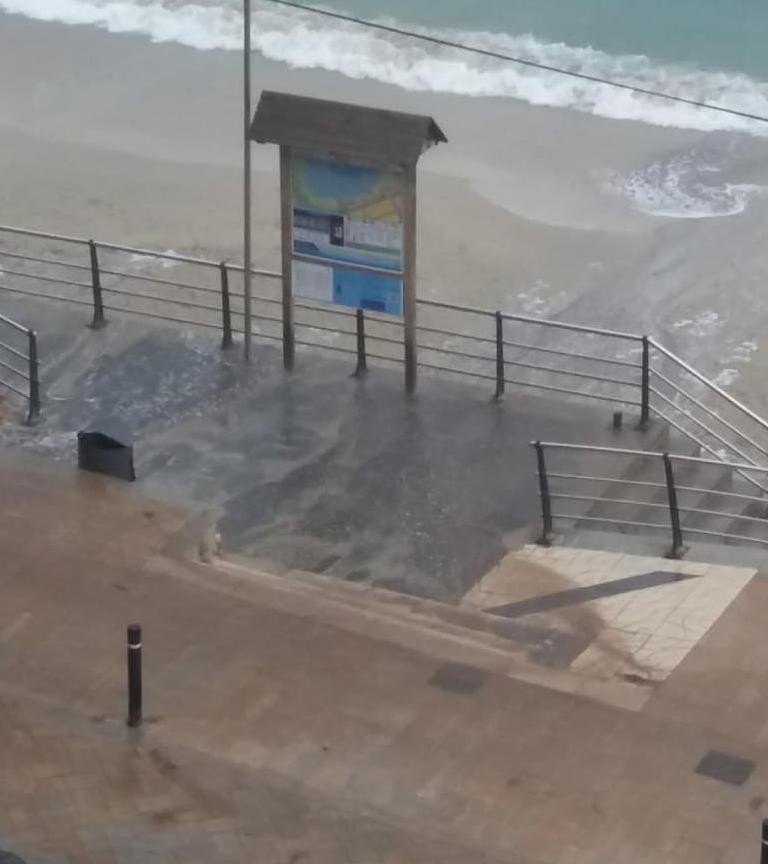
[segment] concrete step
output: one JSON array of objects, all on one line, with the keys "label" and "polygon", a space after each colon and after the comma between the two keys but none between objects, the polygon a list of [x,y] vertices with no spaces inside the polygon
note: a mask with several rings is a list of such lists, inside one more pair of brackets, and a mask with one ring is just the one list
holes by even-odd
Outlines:
[{"label": "concrete step", "polygon": [[570,669],[570,661],[561,664],[553,660],[552,642],[569,637],[569,633],[491,614],[466,606],[453,605],[298,570],[278,576],[257,569],[247,557],[215,557],[210,565],[192,561],[174,561],[159,555],[148,568],[196,584],[200,589],[237,597],[240,601],[289,613],[312,621],[312,626],[329,625],[399,645],[400,649],[429,653],[447,662],[471,666],[562,692],[575,694],[626,709],[638,710],[647,698],[647,691],[629,682],[597,679],[593,676]]}]

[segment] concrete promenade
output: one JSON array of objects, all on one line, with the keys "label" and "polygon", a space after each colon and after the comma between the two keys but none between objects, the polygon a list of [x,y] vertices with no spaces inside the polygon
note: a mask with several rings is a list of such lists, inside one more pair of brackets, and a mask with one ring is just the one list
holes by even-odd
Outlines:
[{"label": "concrete promenade", "polygon": [[[0,847],[34,864],[129,862],[261,862],[272,864],[602,863],[753,864],[759,859],[759,820],[768,813],[768,647],[764,638],[768,583],[742,571],[718,575],[741,580],[694,636],[684,657],[662,676],[624,676],[617,667],[579,666],[528,650],[518,632],[489,628],[486,598],[517,604],[530,601],[531,564],[509,556],[459,605],[449,606],[299,573],[262,576],[241,560],[195,561],[203,528],[195,512],[147,498],[140,488],[74,472],[73,468],[3,450],[0,463]],[[135,619],[144,626],[146,724],[137,732],[125,728],[125,625]],[[636,627],[655,628],[685,601],[669,591],[670,604],[644,602]],[[699,592],[690,610],[711,609],[709,583],[715,572],[672,581]],[[605,583],[610,557],[592,570],[602,578],[579,582],[573,554],[568,560],[574,591]],[[553,593],[569,589],[549,581],[531,614],[556,615]],[[662,587],[630,585],[626,603]],[[615,579],[635,579],[627,560]],[[614,607],[611,628],[619,628],[622,612]],[[545,559],[535,565],[554,573],[555,564]]]}]

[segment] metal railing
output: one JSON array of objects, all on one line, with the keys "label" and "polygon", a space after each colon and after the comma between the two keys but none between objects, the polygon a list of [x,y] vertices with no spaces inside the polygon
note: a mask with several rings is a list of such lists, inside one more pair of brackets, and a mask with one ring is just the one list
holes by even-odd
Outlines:
[{"label": "metal railing", "polygon": [[31,426],[39,419],[41,408],[37,339],[36,332],[0,314],[0,387],[12,392],[27,400],[28,405],[26,423]]},{"label": "metal railing", "polygon": [[[428,372],[468,377],[484,382],[497,400],[511,387],[608,404],[634,412],[642,428],[656,416],[697,446],[699,454],[756,466],[768,463],[768,423],[654,339],[641,335],[434,300],[420,299],[417,332],[419,367]],[[217,330],[225,349],[245,327],[242,265],[227,262],[9,226],[0,226],[0,289],[17,294],[47,298],[91,309],[91,326],[102,327],[110,314],[129,315]],[[297,298],[294,302],[296,345],[350,355],[359,374],[373,361],[386,365],[403,363],[403,322],[398,319]],[[283,343],[280,272],[253,268],[252,335],[257,340]]]},{"label": "metal railing", "polygon": [[[536,456],[542,523],[541,544],[548,545],[554,540],[556,523],[567,522],[585,526],[608,526],[619,530],[668,531],[672,541],[668,557],[679,558],[684,554],[686,536],[691,535],[728,541],[754,543],[768,546],[768,502],[764,496],[754,494],[744,481],[758,476],[762,484],[768,482],[768,468],[719,460],[657,452],[596,446],[537,441],[532,443]],[[600,474],[591,474],[582,469],[591,456],[599,457]]]}]

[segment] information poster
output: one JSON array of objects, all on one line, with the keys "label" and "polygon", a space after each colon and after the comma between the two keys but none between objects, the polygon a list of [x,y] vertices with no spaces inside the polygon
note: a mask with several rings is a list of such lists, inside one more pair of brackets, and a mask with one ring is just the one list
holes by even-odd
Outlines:
[{"label": "information poster", "polygon": [[398,171],[295,155],[292,160],[293,212],[293,288],[296,296],[398,316],[403,315],[403,177]]}]

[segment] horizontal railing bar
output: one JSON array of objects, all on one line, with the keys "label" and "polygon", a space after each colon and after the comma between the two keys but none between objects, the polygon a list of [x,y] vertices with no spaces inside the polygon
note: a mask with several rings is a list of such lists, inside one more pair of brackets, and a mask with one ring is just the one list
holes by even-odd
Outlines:
[{"label": "horizontal railing bar", "polygon": [[13,329],[26,335],[29,335],[30,329],[9,318],[1,314],[0,315],[0,322],[8,326]]},{"label": "horizontal railing bar", "polygon": [[370,331],[370,329],[366,329],[366,340],[370,340],[395,345],[401,348],[404,346],[403,340],[375,334]]},{"label": "horizontal railing bar", "polygon": [[335,351],[340,353],[351,354],[355,354],[357,353],[355,349],[346,348],[339,346],[334,346],[321,343],[310,342],[305,340],[297,340],[294,340],[296,344],[319,349]]},{"label": "horizontal railing bar", "polygon": [[[296,321],[294,326],[328,332],[343,336],[354,338],[357,335],[355,331],[344,330],[323,325],[305,322]],[[402,340],[393,339],[389,337],[377,335],[367,330],[366,333],[366,341],[376,341],[395,345],[402,347],[403,343]],[[277,321],[282,319],[273,319]]]},{"label": "horizontal railing bar", "polygon": [[79,299],[48,294],[43,292],[30,291],[16,288],[0,284],[0,290],[4,290],[13,293],[40,299],[47,299],[75,304],[83,306],[92,307],[92,302]]},{"label": "horizontal railing bar", "polygon": [[716,412],[657,370],[651,366],[650,372],[681,395],[693,403],[700,409],[725,426],[732,432],[740,437],[768,458],[768,452],[750,437],[722,417]]},{"label": "horizontal railing bar", "polygon": [[[252,335],[257,338],[270,339],[268,340],[278,341],[282,342],[282,335],[278,335],[268,334],[260,331],[256,331],[252,330]],[[232,331],[234,335],[243,335],[244,331],[233,327]]]},{"label": "horizontal railing bar", "polygon": [[[338,308],[322,304],[316,304],[294,301],[294,307],[298,309],[303,309],[320,314],[336,315],[346,319],[355,320],[356,310],[350,307]],[[365,319],[367,324],[397,327],[403,328],[402,321],[395,319],[391,320],[369,310],[363,310],[365,314]],[[281,304],[283,300],[275,300],[264,298],[268,302]],[[385,337],[375,337],[381,339],[386,342]],[[371,332],[367,332],[366,336],[372,336]],[[235,296],[241,297],[244,295],[240,294]],[[396,344],[402,344],[401,341]]]},{"label": "horizontal railing bar", "polygon": [[42,263],[79,270],[90,271],[91,267],[87,265],[78,264],[42,257],[26,255],[19,253],[15,253],[0,249],[0,256],[40,263]]},{"label": "horizontal railing bar", "polygon": [[161,297],[140,292],[130,291],[102,285],[102,292],[115,294],[131,298],[148,300],[155,303],[175,305],[190,308],[200,309],[220,314],[220,308],[204,304],[200,304],[192,301],[171,299],[166,297]]},{"label": "horizontal railing bar", "polygon": [[221,329],[220,324],[213,324],[205,322],[171,316],[162,315],[158,313],[152,313],[140,310],[135,310],[117,306],[105,306],[105,309],[116,312],[152,318],[177,323],[188,324],[205,328],[219,330]]},{"label": "horizontal railing bar", "polygon": [[[700,457],[676,456],[672,457],[674,460],[713,465],[720,467],[726,466],[735,469],[745,480],[765,493],[768,493],[768,489],[744,471],[752,471],[758,473],[768,473],[768,468],[762,468],[752,465],[739,465],[735,463],[730,463],[718,458],[711,460]],[[696,443],[704,450],[717,458],[718,454],[714,450],[663,412],[651,405],[651,410],[659,417]]]},{"label": "horizontal railing bar", "polygon": [[175,253],[154,251],[141,248],[112,243],[103,241],[95,241],[95,245],[100,248],[123,252],[144,257],[175,261],[214,268],[220,268],[220,262],[216,262],[206,259],[198,258]]},{"label": "horizontal railing bar", "polygon": [[[295,326],[300,327],[319,330],[319,331],[328,332],[342,336],[355,337],[355,332],[336,328],[318,324],[310,324],[305,322],[295,321]],[[366,338],[369,338],[369,334],[366,334]]]},{"label": "horizontal railing bar", "polygon": [[[354,318],[354,310],[345,311],[341,309],[321,306],[300,302],[294,301],[294,307],[300,309],[306,309],[320,313],[341,316],[348,319]],[[271,300],[268,302],[273,302],[281,304],[283,300]]]},{"label": "horizontal railing bar", "polygon": [[572,514],[552,513],[552,519],[565,519],[598,523],[620,525],[625,525],[635,527],[669,530],[669,526],[665,524],[652,523],[630,520],[613,519],[606,517],[600,517]]},{"label": "horizontal railing bar", "polygon": [[6,369],[20,377],[25,380],[29,380],[29,373],[18,369],[12,365],[0,359],[0,366]]},{"label": "horizontal railing bar", "polygon": [[[282,318],[274,316],[252,312],[251,318],[278,324],[283,324]],[[244,319],[244,313],[242,312],[233,310],[231,315],[236,315]]]},{"label": "horizontal railing bar", "polygon": [[[10,345],[1,341],[0,342],[0,348],[5,350],[17,357],[23,360],[27,361],[30,359],[28,354],[26,354]],[[25,331],[25,335],[29,334]]]},{"label": "horizontal railing bar", "polygon": [[[275,305],[281,305],[282,301],[258,295],[252,295],[252,302],[255,303],[261,302],[268,303]],[[230,290],[229,294],[230,298],[235,298],[239,300],[244,300],[244,294],[236,292]],[[243,312],[239,312],[236,314],[243,314]]]},{"label": "horizontal railing bar", "polygon": [[[557,450],[565,450],[637,457],[651,457],[662,458],[665,454],[659,451],[648,451],[620,448],[613,448],[596,445],[591,445],[544,441],[530,441],[531,446],[535,447],[537,443],[546,449]],[[710,465],[718,467],[728,467],[735,470],[752,471],[756,473],[768,473],[768,467],[763,467],[729,462],[721,460],[713,460],[704,458],[674,454],[668,454],[673,461],[687,462]],[[658,409],[654,409],[664,419],[668,419]]]},{"label": "horizontal railing bar", "polygon": [[732,492],[727,490],[707,489],[702,488],[676,485],[677,492],[685,493],[733,498],[742,501],[752,502],[762,504],[768,503],[765,497]]},{"label": "horizontal railing bar", "polygon": [[642,336],[602,328],[598,328],[546,319],[534,318],[536,317],[507,313],[502,313],[502,317],[506,320],[512,320],[517,322],[537,325],[576,332],[638,342],[642,342]]},{"label": "horizontal railing bar", "polygon": [[481,379],[494,381],[496,380],[495,376],[448,367],[437,364],[427,363],[419,361],[417,366],[440,371],[443,371],[454,374],[464,375],[470,377],[481,378]]},{"label": "horizontal railing bar", "polygon": [[721,518],[727,518],[733,520],[742,520],[762,525],[768,528],[768,519],[764,518],[749,516],[743,514],[731,513],[706,509],[679,507],[680,512],[685,513],[716,517]]},{"label": "horizontal railing bar", "polygon": [[[554,479],[577,480],[623,485],[628,485],[659,489],[667,489],[666,485],[661,483],[656,483],[648,481],[641,481],[622,478],[613,478],[597,476],[579,475],[547,471],[547,476]],[[676,487],[679,489],[683,487]]]},{"label": "horizontal railing bar", "polygon": [[76,287],[80,288],[91,289],[91,285],[87,283],[80,283],[55,277],[51,277],[3,268],[2,274],[15,276],[37,280],[57,284],[61,284],[70,287]]},{"label": "horizontal railing bar", "polygon": [[663,401],[713,437],[725,447],[737,455],[748,463],[756,464],[752,458],[735,445],[731,443],[709,427],[702,421],[697,418],[688,411],[678,406],[664,394],[663,394],[654,387],[650,387],[650,392],[655,396]]},{"label": "horizontal railing bar", "polygon": [[640,383],[604,376],[571,370],[557,369],[556,367],[552,367],[526,363],[521,361],[505,360],[505,365],[511,365],[521,368],[525,368],[543,372],[548,372],[602,382],[634,387],[639,389]]},{"label": "horizontal railing bar", "polygon": [[405,277],[402,271],[395,270],[384,267],[379,267],[361,264],[354,262],[304,254],[293,252],[291,258],[295,261],[336,268],[387,276],[396,279],[402,280]]},{"label": "horizontal railing bar", "polygon": [[765,545],[768,544],[767,540],[746,535],[734,534],[726,532],[718,532],[709,530],[693,528],[685,528],[684,531],[687,534],[695,534],[742,541],[757,543]]},{"label": "horizontal railing bar", "polygon": [[[253,275],[271,278],[282,279],[282,273],[261,269],[251,268],[251,274]],[[227,269],[235,272],[239,272],[243,273],[245,269],[243,265],[232,262],[226,262]],[[220,266],[217,263],[216,266]]]},{"label": "horizontal railing bar", "polygon": [[[598,356],[545,347],[505,340],[503,343],[505,346],[562,356],[578,359],[605,363],[633,369],[642,369],[642,364]],[[494,339],[488,339],[489,342],[496,343]]]},{"label": "horizontal railing bar", "polygon": [[21,390],[14,385],[0,378],[0,385],[1,385],[14,392],[20,396],[24,398],[29,398],[29,394]]},{"label": "horizontal railing bar", "polygon": [[433,333],[439,335],[443,335],[462,339],[488,343],[494,345],[496,344],[496,340],[492,338],[473,335],[456,331],[448,330],[426,326],[418,325],[416,331],[427,333]]},{"label": "horizontal railing bar", "polygon": [[[689,430],[686,429],[671,417],[651,404],[650,411],[651,411],[696,444],[703,450],[716,457],[716,460],[703,460],[712,464],[723,465],[730,464],[720,459],[719,460],[717,451],[704,442]],[[677,461],[685,457],[674,456]],[[692,459],[698,458],[696,457],[689,457]],[[755,466],[748,466],[751,468]]]},{"label": "horizontal railing bar", "polygon": [[0,225],[0,233],[9,233],[18,235],[27,236],[73,243],[87,245],[88,241],[86,239],[51,233],[27,229],[23,229],[10,226]]},{"label": "horizontal railing bar", "polygon": [[654,338],[649,338],[649,344],[665,356],[712,390],[764,428],[768,430],[768,422],[740,402],[696,370],[672,352],[662,346]]},{"label": "horizontal railing bar", "polygon": [[495,362],[495,358],[483,356],[461,351],[455,349],[443,348],[433,346],[429,346],[419,343],[417,346],[419,350],[430,351],[456,356],[468,359],[485,361],[486,362]]},{"label": "horizontal railing bar", "polygon": [[179,288],[187,289],[220,295],[220,289],[207,286],[200,286],[189,283],[172,281],[153,276],[109,269],[100,267],[99,272],[103,274],[121,277]]},{"label": "horizontal railing bar", "polygon": [[437,308],[489,317],[494,317],[497,312],[477,307],[469,307],[464,305],[440,301],[424,299],[418,299],[418,304],[424,306],[428,306],[432,308]]},{"label": "horizontal railing bar", "polygon": [[646,451],[622,448],[611,448],[598,445],[591,445],[544,441],[537,442],[532,440],[530,444],[533,448],[538,444],[547,449],[556,450],[566,450],[628,456],[634,457],[641,456],[645,456],[662,457],[664,454],[652,451]]},{"label": "horizontal railing bar", "polygon": [[505,378],[505,383],[513,385],[543,390],[551,392],[556,392],[574,396],[636,407],[640,407],[639,403],[635,403],[625,399],[571,390],[551,385],[537,384],[530,382],[524,382],[512,379]]},{"label": "horizontal railing bar", "polygon": [[367,357],[393,363],[397,365],[402,364],[403,360],[402,357],[396,356],[395,357],[387,356],[369,352],[365,352]]},{"label": "horizontal railing bar", "polygon": [[550,498],[555,499],[583,501],[599,504],[605,503],[611,505],[615,504],[665,510],[669,510],[669,505],[652,502],[645,502],[633,500],[609,498],[607,497],[600,498],[592,496],[585,496],[567,493],[550,493]]},{"label": "horizontal railing bar", "polygon": [[[643,338],[639,335],[569,323],[511,313],[502,312],[502,317],[507,320],[559,329],[633,341],[641,343]],[[421,305],[473,314],[482,315],[488,317],[495,317],[497,311],[470,307],[464,305],[426,299],[419,301]]]}]

